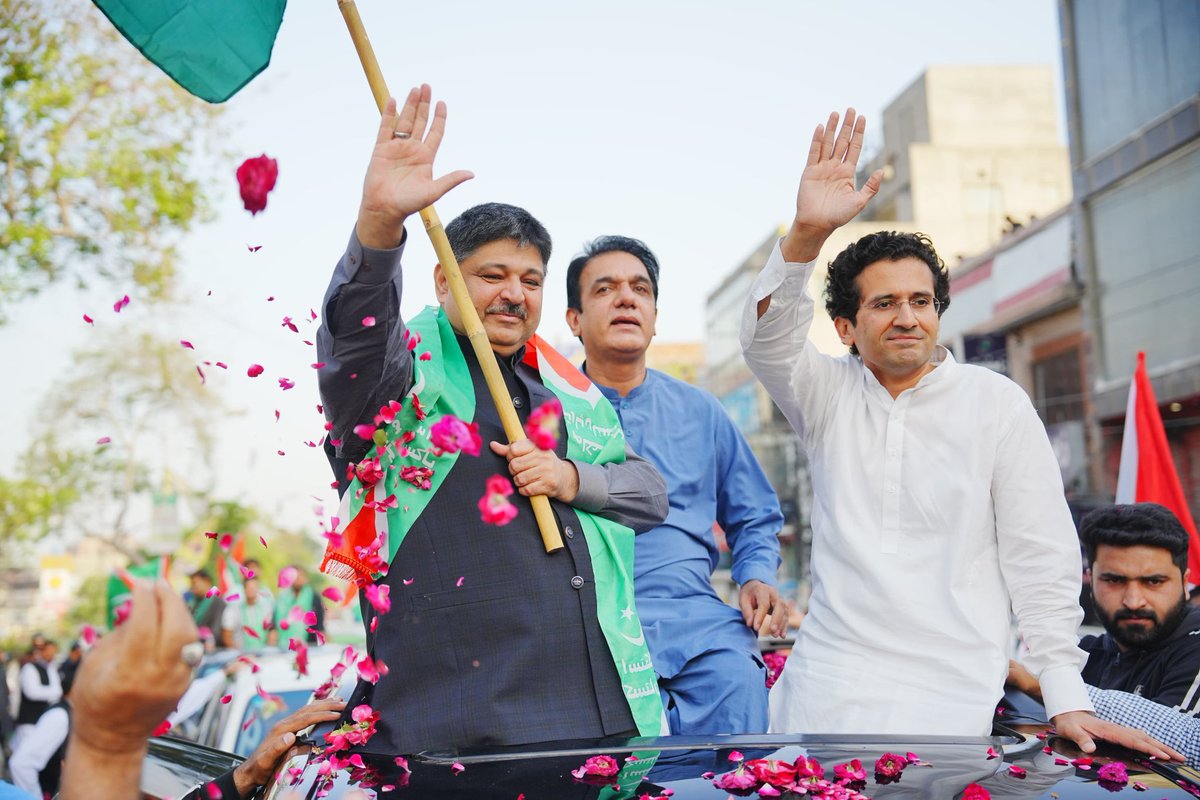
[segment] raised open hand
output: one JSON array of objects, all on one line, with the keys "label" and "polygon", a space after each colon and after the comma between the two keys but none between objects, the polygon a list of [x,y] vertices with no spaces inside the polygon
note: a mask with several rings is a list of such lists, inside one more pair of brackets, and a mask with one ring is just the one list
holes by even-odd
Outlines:
[{"label": "raised open hand", "polygon": [[402,109],[397,115],[395,99],[389,99],[382,114],[376,141],[364,182],[357,229],[360,241],[368,247],[389,248],[399,244],[405,218],[432,204],[457,185],[473,177],[472,173],[460,169],[435,179],[433,175],[433,162],[445,132],[446,112],[445,103],[438,101],[430,118],[431,90],[427,84],[411,90]]},{"label": "raised open hand", "polygon": [[881,169],[872,174],[860,189],[856,188],[856,167],[862,148],[866,121],[851,108],[847,110],[845,119],[838,130],[839,114],[832,112],[826,125],[818,125],[814,132],[797,196],[796,214],[789,237],[791,247],[785,242],[784,256],[790,261],[810,261],[818,255],[820,246],[833,231],[853,219],[879,190],[883,175]]}]

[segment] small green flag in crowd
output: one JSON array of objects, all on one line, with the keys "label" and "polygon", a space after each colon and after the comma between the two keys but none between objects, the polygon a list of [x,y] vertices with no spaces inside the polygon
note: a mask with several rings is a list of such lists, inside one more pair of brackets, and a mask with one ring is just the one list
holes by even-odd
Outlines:
[{"label": "small green flag in crowd", "polygon": [[110,630],[114,628],[117,622],[119,610],[124,603],[132,599],[132,578],[138,578],[152,581],[161,578],[165,578],[169,567],[169,560],[165,557],[155,557],[141,564],[110,574],[107,592],[107,623]]}]

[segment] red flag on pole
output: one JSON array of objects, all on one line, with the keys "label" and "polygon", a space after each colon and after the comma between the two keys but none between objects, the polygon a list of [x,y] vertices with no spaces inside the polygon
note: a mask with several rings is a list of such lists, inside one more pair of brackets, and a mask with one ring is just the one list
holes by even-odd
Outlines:
[{"label": "red flag on pole", "polygon": [[1189,584],[1200,583],[1200,537],[1186,501],[1171,454],[1154,392],[1146,372],[1144,352],[1139,352],[1128,399],[1115,500],[1119,503],[1152,502],[1168,508],[1175,514],[1189,534]]}]

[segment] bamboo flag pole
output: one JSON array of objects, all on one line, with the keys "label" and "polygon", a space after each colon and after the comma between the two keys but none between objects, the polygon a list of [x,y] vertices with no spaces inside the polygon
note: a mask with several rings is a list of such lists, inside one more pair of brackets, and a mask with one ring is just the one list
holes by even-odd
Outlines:
[{"label": "bamboo flag pole", "polygon": [[[421,210],[420,215],[439,262],[447,278],[450,291],[459,310],[468,337],[480,365],[509,442],[524,438],[525,434],[515,410],[486,333],[471,299],[456,259],[436,211],[432,205]],[[354,0],[337,0],[378,107],[381,114],[390,95]],[[529,497],[546,551],[553,552],[564,547],[556,520],[547,497],[539,495]]]}]

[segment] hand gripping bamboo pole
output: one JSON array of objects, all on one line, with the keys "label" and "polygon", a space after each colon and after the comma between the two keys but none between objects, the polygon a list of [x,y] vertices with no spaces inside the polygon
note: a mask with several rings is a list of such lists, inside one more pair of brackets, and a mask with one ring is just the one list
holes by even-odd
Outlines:
[{"label": "hand gripping bamboo pole", "polygon": [[[510,443],[525,437],[523,430],[485,331],[470,297],[457,261],[436,211],[431,204],[419,212],[440,264],[447,278],[450,291],[459,310],[467,335],[481,367],[491,395]],[[390,94],[356,7],[354,0],[337,0],[346,23],[378,108],[382,112]],[[543,495],[529,497],[546,552],[551,553],[564,547],[556,520],[547,497]]]}]

